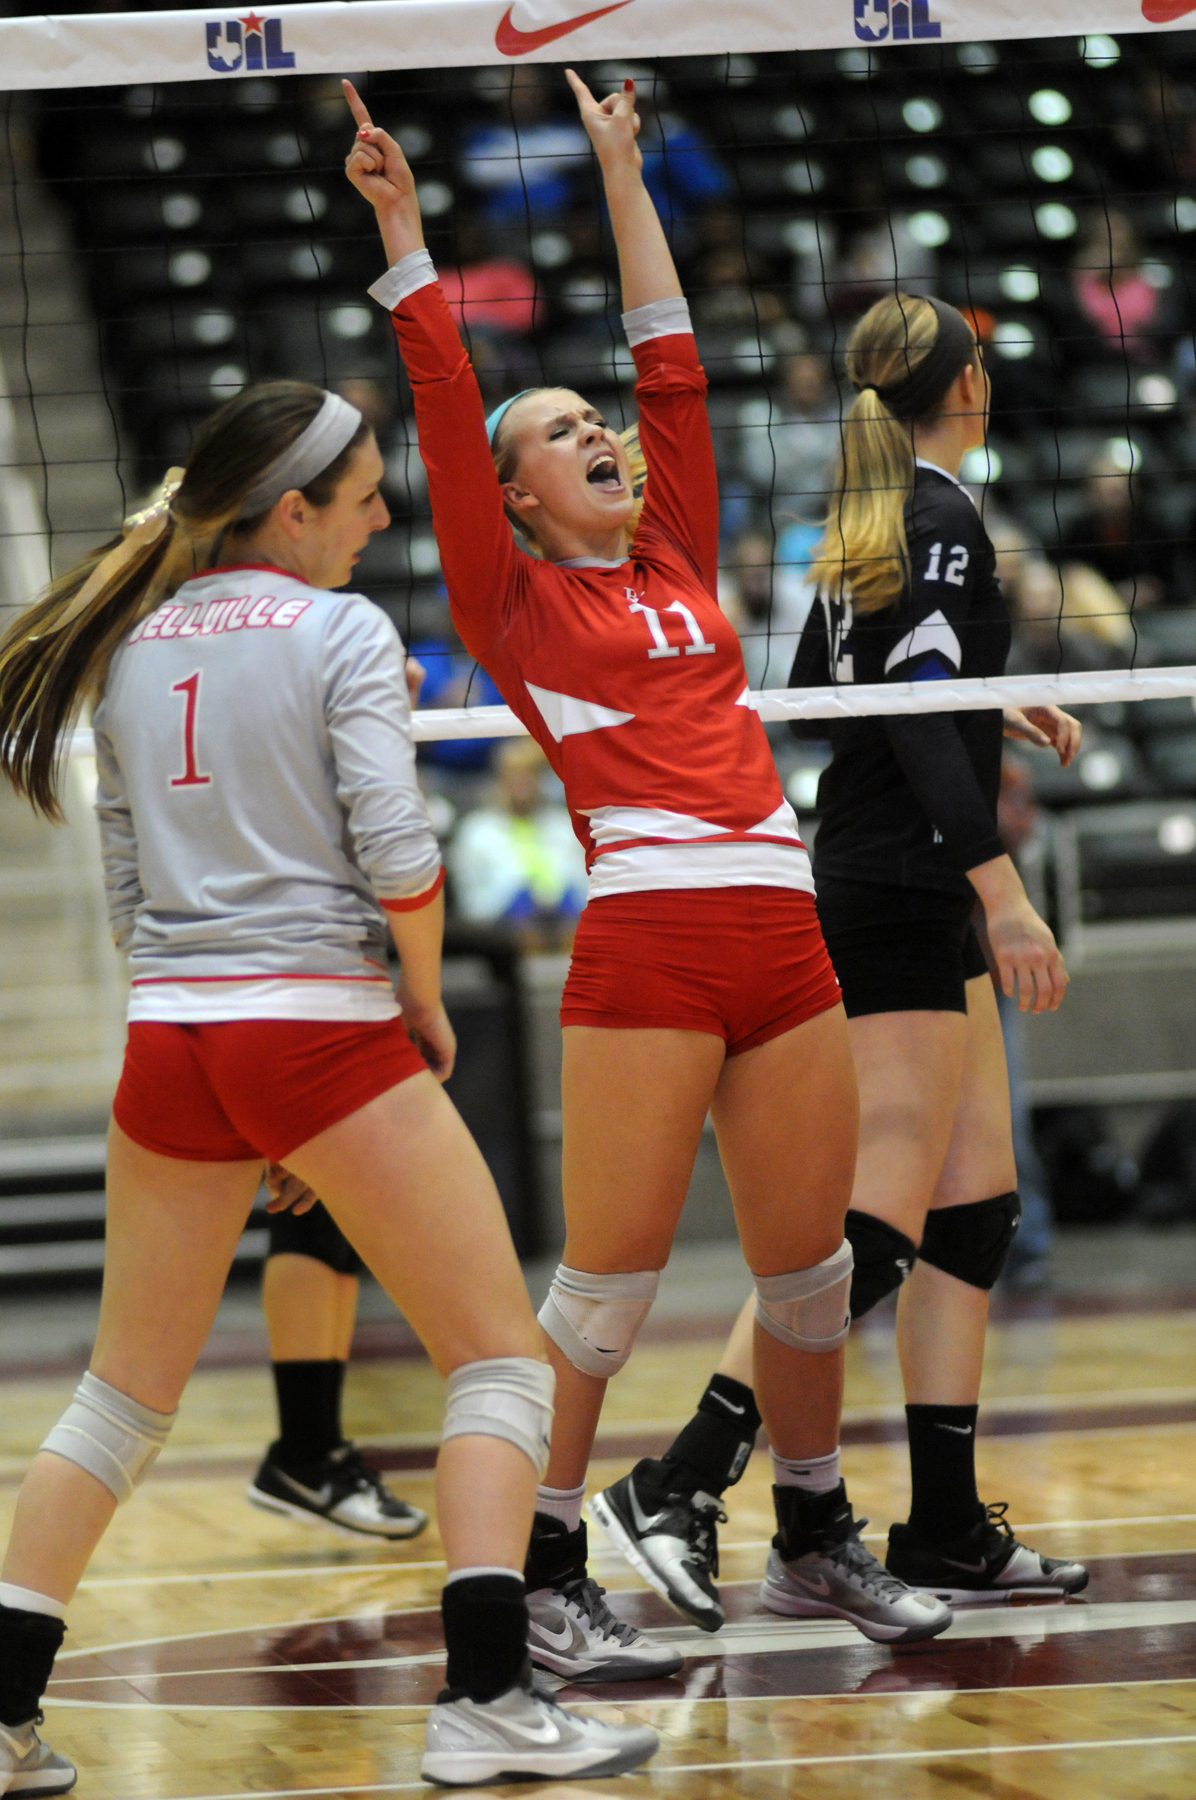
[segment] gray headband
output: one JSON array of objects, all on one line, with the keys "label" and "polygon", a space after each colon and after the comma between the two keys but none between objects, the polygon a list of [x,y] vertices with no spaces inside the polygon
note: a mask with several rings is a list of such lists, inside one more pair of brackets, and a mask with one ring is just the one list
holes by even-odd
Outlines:
[{"label": "gray headband", "polygon": [[303,488],[325,470],[348,445],[362,422],[361,412],[336,394],[326,392],[322,406],[307,428],[259,476],[243,499],[239,517],[252,518],[265,514],[286,492]]},{"label": "gray headband", "polygon": [[941,400],[954,380],[975,357],[977,345],[971,326],[957,309],[935,298],[927,297],[939,323],[936,336],[927,354],[911,368],[906,354],[907,373],[898,381],[879,387],[869,382],[860,387],[872,386],[890,412],[899,419],[914,419],[924,416]]}]

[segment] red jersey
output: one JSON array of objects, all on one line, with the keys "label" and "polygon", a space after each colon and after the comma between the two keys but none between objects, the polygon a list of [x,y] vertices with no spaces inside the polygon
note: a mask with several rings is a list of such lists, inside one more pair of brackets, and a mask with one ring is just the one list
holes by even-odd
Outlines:
[{"label": "red jersey", "polygon": [[387,284],[405,272],[409,290],[393,309],[394,323],[414,395],[419,440],[453,619],[464,645],[484,666],[559,775],[591,873],[591,895],[649,888],[769,885],[814,890],[810,868],[760,720],[751,706],[740,642],[717,602],[718,492],[702,371],[692,333],[675,329],[634,345],[642,445],[649,470],[642,513],[630,555],[616,564],[585,558],[553,565],[518,549],[502,504],[475,376],[430,264],[421,286],[413,255],[377,284],[378,297],[388,301]]}]

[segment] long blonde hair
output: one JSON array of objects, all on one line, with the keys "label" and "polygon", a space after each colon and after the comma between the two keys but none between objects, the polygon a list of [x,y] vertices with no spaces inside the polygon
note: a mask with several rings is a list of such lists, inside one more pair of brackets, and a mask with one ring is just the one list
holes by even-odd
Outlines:
[{"label": "long blonde hair", "polygon": [[895,418],[876,390],[899,385],[918,368],[935,344],[940,321],[928,300],[899,293],[876,302],[858,321],[849,338],[846,359],[848,376],[859,391],[842,425],[840,452],[825,526],[811,570],[811,580],[834,599],[849,599],[857,614],[879,611],[898,599],[909,577],[904,508],[914,484],[913,420]]},{"label": "long blonde hair", "polygon": [[[201,426],[185,468],[172,470],[149,508],[125,521],[125,530],[59,578],[13,623],[0,642],[0,772],[41,812],[53,819],[61,817],[58,789],[62,770],[61,737],[85,701],[101,692],[111,658],[131,628],[185,581],[213,564],[229,529],[250,533],[260,521],[239,518],[243,499],[263,472],[303,433],[324,403],[324,390],[306,382],[276,381],[250,385]],[[346,448],[302,492],[313,506],[327,505],[368,427],[363,422]]]}]

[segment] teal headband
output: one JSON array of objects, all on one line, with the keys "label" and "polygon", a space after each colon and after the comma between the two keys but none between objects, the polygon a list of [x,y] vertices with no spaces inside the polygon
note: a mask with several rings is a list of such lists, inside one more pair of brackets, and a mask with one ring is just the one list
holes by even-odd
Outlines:
[{"label": "teal headband", "polygon": [[532,389],[523,389],[494,409],[486,419],[485,425],[488,441],[492,448],[498,427],[506,413],[515,402],[536,390]]}]

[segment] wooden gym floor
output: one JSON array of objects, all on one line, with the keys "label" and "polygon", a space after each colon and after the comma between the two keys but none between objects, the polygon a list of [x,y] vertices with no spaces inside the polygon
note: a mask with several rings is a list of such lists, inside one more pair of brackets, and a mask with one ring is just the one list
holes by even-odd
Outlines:
[{"label": "wooden gym floor", "polygon": [[[983,1497],[1010,1502],[1010,1518],[1036,1548],[1088,1559],[1093,1581],[1081,1601],[963,1613],[943,1639],[902,1653],[869,1644],[849,1627],[774,1619],[755,1599],[771,1527],[767,1459],[759,1453],[728,1501],[721,1572],[729,1624],[717,1639],[688,1628],[595,1538],[594,1570],[622,1613],[685,1650],[684,1674],[670,1682],[565,1697],[652,1722],[663,1744],[648,1772],[611,1781],[507,1787],[548,1800],[717,1800],[1033,1796],[1037,1800],[1192,1800],[1196,1777],[1196,1290],[1183,1289],[1005,1304],[989,1342],[986,1425],[978,1449]],[[190,1800],[427,1792],[417,1778],[425,1712],[441,1681],[436,1530],[394,1549],[272,1517],[245,1504],[243,1488],[273,1427],[268,1369],[205,1366],[192,1381],[170,1446],[143,1490],[118,1516],[71,1611],[70,1631],[48,1699],[45,1737],[79,1763],[81,1800]],[[612,1389],[593,1484],[614,1478],[684,1419],[719,1351],[724,1320],[663,1320]],[[884,1321],[851,1339],[844,1443],[848,1488],[876,1546],[906,1507],[906,1470],[891,1326]],[[355,1363],[348,1379],[348,1427],[371,1445],[404,1496],[431,1507],[430,1461],[441,1404],[440,1382],[410,1353]],[[0,1384],[0,1529],[6,1529],[22,1467],[77,1379],[66,1370],[9,1377]]]}]

